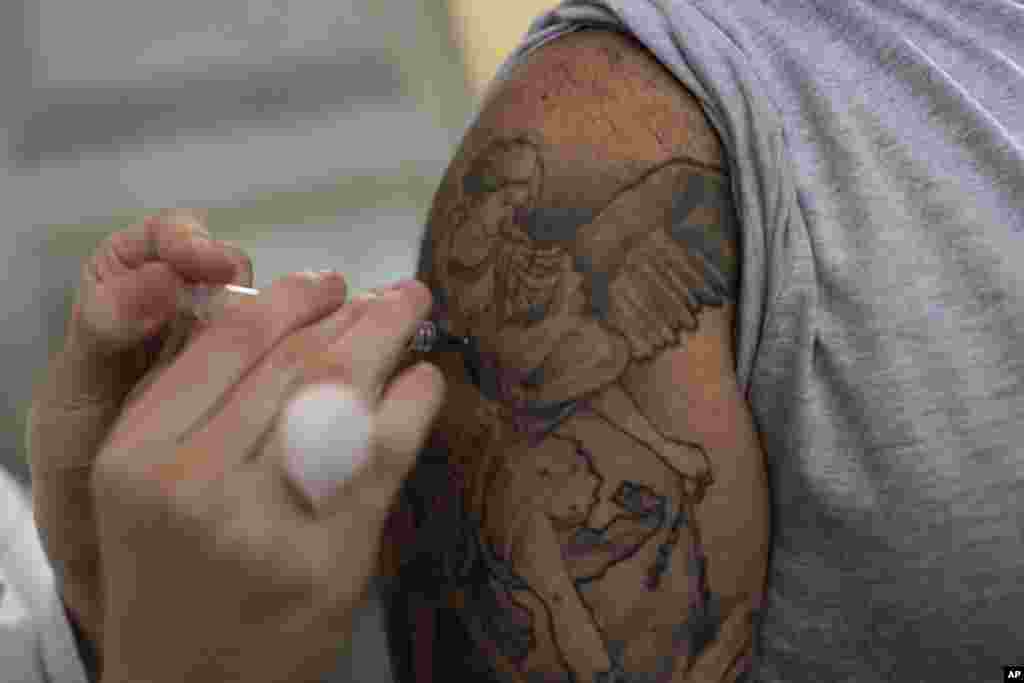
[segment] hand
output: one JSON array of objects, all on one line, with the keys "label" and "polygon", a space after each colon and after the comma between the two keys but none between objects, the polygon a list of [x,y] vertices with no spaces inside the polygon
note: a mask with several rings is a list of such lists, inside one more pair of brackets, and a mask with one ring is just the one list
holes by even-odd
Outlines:
[{"label": "hand", "polygon": [[[409,339],[432,306],[430,292],[417,282],[396,295],[342,306],[346,291],[342,278],[293,275],[279,280],[259,296],[239,303],[197,333],[179,356],[124,411],[98,457],[92,480],[104,570],[106,680],[116,682],[212,681],[253,683],[319,680],[334,664],[340,642],[349,635],[351,610],[364,595],[377,558],[385,515],[440,409],[445,389],[442,373],[430,364],[419,364],[390,380]],[[289,453],[278,414],[305,385],[323,383],[350,386],[372,415],[368,461],[322,498],[310,499],[288,474],[288,460],[309,453]],[[353,454],[337,451],[340,460]]]},{"label": "hand", "polygon": [[64,344],[34,392],[26,433],[28,457],[32,473],[34,515],[47,553],[62,579],[62,592],[66,603],[89,638],[98,644],[103,630],[100,557],[89,485],[95,458],[132,387],[155,365],[158,353],[168,357],[188,332],[186,318],[175,318],[175,298],[184,281],[252,285],[252,264],[239,248],[218,241],[192,242],[192,235],[208,236],[204,211],[164,211],[138,225],[110,235],[83,265]]}]

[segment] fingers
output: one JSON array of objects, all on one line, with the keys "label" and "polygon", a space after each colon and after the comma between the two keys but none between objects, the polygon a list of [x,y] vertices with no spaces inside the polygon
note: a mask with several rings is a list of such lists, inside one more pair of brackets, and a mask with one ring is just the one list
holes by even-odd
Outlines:
[{"label": "fingers", "polygon": [[320,378],[347,383],[373,409],[378,400],[386,382],[406,351],[409,342],[419,325],[429,316],[433,303],[432,295],[426,286],[416,280],[400,283],[397,288],[370,302],[363,317],[323,352],[321,360],[309,375],[309,382]]},{"label": "fingers", "polygon": [[345,280],[337,273],[320,276],[310,273],[296,273],[277,280],[261,295],[238,303],[199,332],[174,363],[156,379],[148,392],[127,408],[111,441],[127,446],[156,442],[184,441],[192,430],[204,423],[207,415],[213,415],[244,375],[260,362],[284,337],[330,314],[343,304],[346,293]]},{"label": "fingers", "polygon": [[[355,420],[339,420],[329,425],[310,424],[322,433],[322,440],[354,452],[324,452],[324,448],[309,447],[305,453],[291,453],[283,434],[288,434],[294,426],[277,423],[275,427],[278,456],[269,466],[277,465],[283,476],[293,479],[295,470],[307,470],[313,481],[297,481],[298,488],[317,497],[310,501],[317,517],[339,527],[336,532],[354,540],[349,525],[354,521],[370,533],[381,523],[397,490],[426,440],[443,403],[445,392],[444,376],[438,368],[428,363],[421,363],[407,370],[387,384],[404,355],[408,340],[419,323],[429,314],[431,306],[430,292],[423,284],[415,281],[400,289],[400,298],[371,300],[363,314],[329,347],[321,363],[303,376],[311,384],[335,384],[352,391],[366,404],[371,416],[368,443],[360,448],[353,441],[355,434],[332,433],[334,429],[360,429]],[[348,475],[341,481],[320,481],[323,474],[342,471]],[[333,459],[330,463],[311,462],[302,467],[302,457]],[[289,410],[282,418],[295,418]]]},{"label": "fingers", "polygon": [[238,267],[237,258],[212,239],[200,212],[175,210],[148,217],[141,223],[110,235],[99,248],[92,262],[94,276],[100,282],[126,273],[150,261],[166,262],[185,278],[194,281],[226,283],[231,281]]},{"label": "fingers", "polygon": [[148,369],[145,375],[137,382],[123,401],[124,406],[130,405],[136,398],[144,393],[174,361],[186,346],[198,322],[188,316],[179,316],[170,323],[165,331],[158,337],[153,339],[152,349],[147,340],[147,358],[151,359],[148,364]]},{"label": "fingers", "polygon": [[[228,257],[189,254],[189,248],[171,225],[150,218],[141,224],[109,236],[84,264],[64,345],[33,392],[30,457],[37,472],[50,466],[87,470],[116,416],[125,395],[144,373],[147,365],[143,340],[153,337],[173,311],[182,278],[172,262],[192,259],[215,280],[234,273],[246,261],[237,249],[228,251]],[[193,230],[205,234],[201,213]],[[171,263],[159,260],[162,254],[170,254]]]},{"label": "fingers", "polygon": [[372,457],[365,467],[357,471],[351,479],[341,484],[322,508],[322,515],[328,518],[343,510],[358,519],[382,520],[390,507],[396,492],[414,464],[418,454],[426,442],[444,401],[447,386],[442,371],[430,363],[421,362],[399,375],[387,388],[381,399],[375,418],[371,439]]},{"label": "fingers", "polygon": [[105,353],[115,352],[135,345],[158,332],[171,316],[176,306],[175,294],[183,284],[181,277],[165,263],[150,262],[127,274],[111,279],[100,285],[83,284],[76,294],[76,300],[68,335],[68,344]]},{"label": "fingers", "polygon": [[353,574],[369,574],[374,571],[385,521],[403,481],[413,467],[444,401],[445,385],[442,372],[430,363],[419,363],[398,376],[385,392],[374,420],[371,441],[371,456],[345,481],[338,483],[330,494],[318,501],[310,501],[301,487],[294,485],[285,470],[286,446],[278,436],[270,444],[270,453],[278,457],[264,459],[260,464],[265,468],[274,468],[283,490],[292,492],[291,497],[279,496],[279,500],[288,500],[298,519],[306,519],[314,523],[298,527],[294,535],[310,540],[309,547],[326,577],[326,584],[341,592],[341,599],[352,599],[344,592],[354,585]]},{"label": "fingers", "polygon": [[[198,428],[191,437],[198,453],[216,451],[234,454],[233,458],[244,459],[271,431],[280,432],[280,414],[287,403],[306,385],[322,382],[344,384],[374,413],[381,390],[399,362],[414,330],[429,312],[432,300],[429,291],[420,282],[373,300],[355,301],[315,324],[295,332],[275,347],[260,364],[245,377],[205,425]],[[212,477],[235,464],[226,459],[214,463],[190,466],[196,474],[202,466],[203,477]],[[410,420],[405,430],[417,424]],[[388,438],[397,439],[402,430]]]},{"label": "fingers", "polygon": [[142,223],[110,235],[83,266],[81,284],[77,292],[69,332],[70,341],[84,347],[108,351],[135,344],[151,336],[176,314],[177,295],[185,281],[220,284],[234,281],[248,285],[252,279],[252,263],[239,247],[211,240],[204,224],[204,212],[177,210],[146,218]]},{"label": "fingers", "polygon": [[[152,328],[161,326],[159,321],[144,321],[141,326],[145,329],[146,337],[143,342],[149,367],[147,374],[138,381],[124,401],[128,405],[138,396],[145,392],[163,371],[173,363],[195,333],[205,325],[190,315],[176,315],[157,336],[152,333]],[[235,275],[231,283],[247,287],[252,287],[254,274],[251,260],[245,251],[235,245],[225,242],[219,244],[225,249],[236,266]],[[177,288],[184,285],[180,280],[174,286],[161,288],[155,298],[160,300],[160,306],[176,306]],[[148,268],[167,268],[166,264],[158,263],[147,263],[140,267],[140,272]],[[140,291],[147,288],[139,287]]]},{"label": "fingers", "polygon": [[[198,451],[216,451],[233,454],[233,461],[244,459],[275,425],[284,403],[315,376],[322,376],[322,356],[334,341],[346,333],[366,312],[371,304],[364,300],[347,304],[315,323],[293,333],[279,343],[260,365],[246,375],[222,404],[218,413],[203,425],[198,425],[191,438]],[[211,467],[224,468],[232,466],[234,462],[223,461]],[[219,470],[210,468],[205,474],[212,476]]]},{"label": "fingers", "polygon": [[377,299],[353,301],[315,324],[295,332],[277,346],[258,367],[242,380],[222,406],[220,412],[194,434],[194,438],[234,453],[248,453],[273,427],[283,404],[303,386],[322,380],[346,384],[373,409],[382,387],[396,365],[413,331],[429,312],[431,302],[429,290],[418,283],[410,289],[402,290],[397,298],[384,295]]}]

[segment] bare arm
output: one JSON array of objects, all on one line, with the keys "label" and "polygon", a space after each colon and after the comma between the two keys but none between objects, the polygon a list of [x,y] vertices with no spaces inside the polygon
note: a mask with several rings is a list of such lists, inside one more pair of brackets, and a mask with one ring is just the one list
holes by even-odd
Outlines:
[{"label": "bare arm", "polygon": [[[449,385],[445,407],[406,491],[400,518],[417,527],[408,539],[391,536],[385,542],[385,562],[398,577],[394,594],[414,637],[434,645],[393,645],[402,683],[425,683],[423,669],[451,672],[451,659],[471,661],[478,680],[511,681],[613,681],[641,675],[674,682],[739,680],[752,650],[753,621],[765,587],[769,526],[764,460],[751,416],[736,384],[732,340],[739,266],[736,220],[719,140],[692,96],[636,42],[619,34],[585,30],[542,47],[497,91],[463,141],[435,198],[417,275],[434,291],[436,309],[455,334],[472,336],[472,351],[440,358]],[[417,622],[428,603],[443,609]]]}]

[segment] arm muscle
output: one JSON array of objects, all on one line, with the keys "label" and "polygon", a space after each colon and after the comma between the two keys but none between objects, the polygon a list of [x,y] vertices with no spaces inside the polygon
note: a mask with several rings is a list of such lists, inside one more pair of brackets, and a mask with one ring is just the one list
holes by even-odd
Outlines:
[{"label": "arm muscle", "polygon": [[694,98],[634,41],[618,34],[586,30],[540,48],[495,94],[463,141],[436,196],[417,274],[435,293],[436,314],[455,334],[472,336],[473,350],[436,359],[448,379],[447,401],[403,501],[416,527],[415,541],[396,551],[403,568],[396,586],[409,606],[426,594],[456,620],[469,651],[444,656],[474,657],[495,681],[613,681],[618,672],[674,681],[734,681],[742,671],[765,581],[768,533],[767,489],[756,432],[735,380],[732,334],[738,279],[736,221],[719,141]]}]

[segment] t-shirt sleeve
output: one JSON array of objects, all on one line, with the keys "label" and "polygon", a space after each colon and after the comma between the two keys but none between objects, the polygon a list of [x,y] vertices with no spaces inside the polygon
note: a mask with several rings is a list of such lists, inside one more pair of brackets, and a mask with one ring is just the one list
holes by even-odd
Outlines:
[{"label": "t-shirt sleeve", "polygon": [[46,560],[25,491],[0,467],[0,663],[0,679],[22,683],[92,683],[77,648],[74,633],[57,590],[53,571]]}]

